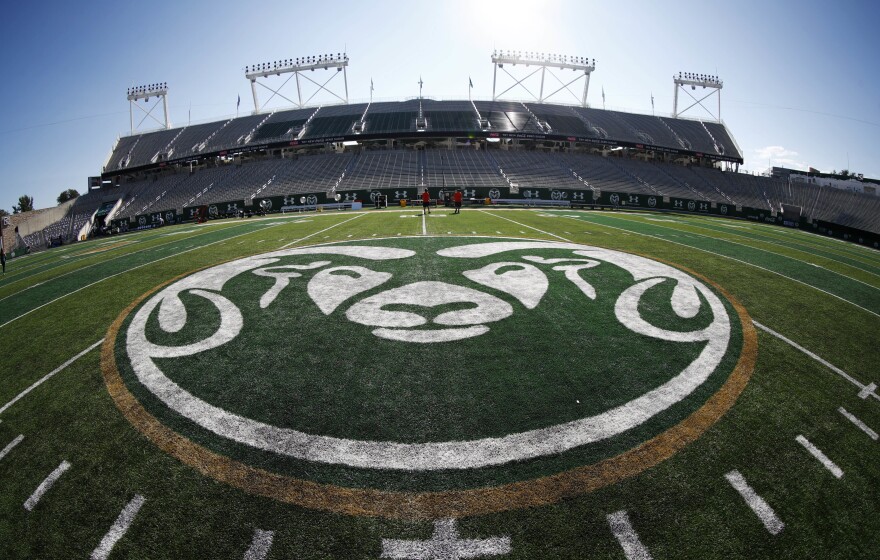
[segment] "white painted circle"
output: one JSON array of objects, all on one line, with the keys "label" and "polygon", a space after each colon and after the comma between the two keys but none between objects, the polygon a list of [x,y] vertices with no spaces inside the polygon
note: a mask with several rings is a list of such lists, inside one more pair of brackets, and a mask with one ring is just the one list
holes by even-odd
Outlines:
[{"label": "white painted circle", "polygon": [[[709,378],[723,359],[730,341],[731,323],[723,302],[702,282],[670,266],[636,255],[569,243],[529,241],[502,241],[462,245],[437,251],[440,258],[473,259],[520,250],[571,249],[574,261],[600,261],[628,270],[636,283],[619,296],[614,310],[618,320],[629,329],[646,336],[675,341],[706,341],[706,346],[686,368],[665,383],[624,404],[595,415],[565,423],[496,438],[422,443],[401,443],[390,441],[363,441],[312,434],[268,424],[238,415],[213,405],[186,391],[165,375],[152,358],[189,355],[222,345],[238,336],[243,326],[234,303],[212,291],[222,291],[224,283],[237,275],[276,263],[282,257],[294,255],[348,255],[376,261],[407,258],[415,254],[412,250],[364,245],[328,245],[285,250],[243,259],[201,271],[168,286],[148,300],[134,315],[127,331],[126,347],[136,378],[169,408],[217,435],[259,449],[302,460],[361,468],[424,471],[480,468],[560,453],[615,436],[638,426],[688,396]],[[186,312],[178,296],[184,290],[209,300],[222,316],[218,331],[205,340],[182,347],[161,347],[146,340],[146,322],[158,307],[160,328],[172,333],[186,323]],[[665,281],[677,282],[670,302],[676,315],[693,318],[701,303],[698,293],[707,302],[714,316],[710,325],[698,331],[686,333],[660,330],[646,322],[638,313],[639,298],[648,288]],[[479,336],[487,317],[503,318],[508,310],[489,299],[479,299],[491,312],[474,319],[460,316],[443,319],[462,337]],[[374,307],[354,313],[356,320],[396,332],[397,327],[378,326]],[[535,301],[535,294],[523,294],[524,301]],[[413,343],[435,342],[431,340],[415,340],[409,335]],[[278,282],[286,281],[287,275],[278,275]],[[542,258],[530,255],[532,263]]]}]

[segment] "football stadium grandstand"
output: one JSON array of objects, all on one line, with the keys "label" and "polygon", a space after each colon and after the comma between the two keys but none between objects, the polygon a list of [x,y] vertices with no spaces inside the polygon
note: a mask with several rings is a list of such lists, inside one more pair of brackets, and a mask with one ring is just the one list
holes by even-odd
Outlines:
[{"label": "football stadium grandstand", "polygon": [[33,249],[86,238],[113,225],[115,230],[141,227],[192,219],[198,207],[210,207],[212,216],[241,211],[261,211],[260,202],[270,199],[269,212],[335,202],[338,193],[345,202],[360,200],[368,204],[381,192],[393,203],[414,198],[425,188],[431,191],[464,189],[469,198],[539,205],[545,200],[594,207],[622,207],[701,212],[783,223],[783,208],[787,208],[786,224],[866,243],[880,233],[880,197],[802,181],[797,173],[758,175],[737,172],[744,158],[731,132],[722,122],[648,115],[561,104],[473,100],[442,101],[419,97],[397,102],[355,103],[273,111],[189,126],[133,134],[118,139],[102,169],[102,186],[77,199],[60,219],[24,236],[20,242]]}]

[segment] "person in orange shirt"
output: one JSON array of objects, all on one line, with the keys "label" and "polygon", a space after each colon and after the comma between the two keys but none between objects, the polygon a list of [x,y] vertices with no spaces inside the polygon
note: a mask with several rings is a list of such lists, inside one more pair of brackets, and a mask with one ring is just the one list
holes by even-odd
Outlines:
[{"label": "person in orange shirt", "polygon": [[454,214],[460,214],[460,210],[462,205],[462,201],[463,195],[461,190],[457,189],[453,196],[454,208],[455,206]]},{"label": "person in orange shirt", "polygon": [[430,195],[428,189],[425,189],[421,195],[422,199],[423,207],[423,215],[426,213],[430,214],[430,200],[431,202]]}]

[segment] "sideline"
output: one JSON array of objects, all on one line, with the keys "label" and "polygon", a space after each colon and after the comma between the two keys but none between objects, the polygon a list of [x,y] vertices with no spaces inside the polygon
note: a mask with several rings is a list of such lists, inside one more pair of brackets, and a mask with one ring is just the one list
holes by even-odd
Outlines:
[{"label": "sideline", "polygon": [[[816,290],[854,306],[877,317],[880,317],[880,313],[872,311],[856,303],[818,287],[808,283],[750,262],[733,257],[717,253],[692,245],[653,235],[626,229],[590,220],[583,220],[579,217],[572,217],[564,215],[560,215],[560,217],[576,220],[580,222],[642,236],[678,245],[702,252],[710,254],[714,256],[724,258],[762,270],[782,277]],[[531,226],[525,226],[540,232],[540,230]]]},{"label": "sideline", "polygon": [[358,214],[346,220],[337,223],[322,230],[313,233],[301,238],[295,240],[282,246],[277,250],[282,250],[293,245],[334,228],[361,217],[362,217],[368,214]]},{"label": "sideline", "polygon": [[[648,225],[674,231],[680,234],[686,234],[693,235],[716,241],[720,241],[763,252],[776,256],[819,268],[826,271],[843,277],[849,280],[859,283],[876,290],[880,290],[880,287],[868,283],[840,272],[830,269],[825,266],[766,249],[720,237],[680,229],[673,227],[657,224],[646,224],[638,219],[632,220],[626,218],[615,216],[611,218],[628,222]],[[863,270],[856,267],[828,257],[823,257],[839,264],[845,266],[876,276],[880,277],[878,274]],[[715,231],[698,225],[685,223],[685,226],[708,231]],[[715,232],[720,234],[739,235],[735,233],[720,232]],[[803,249],[788,248],[792,250],[802,252],[807,252]],[[773,243],[765,241],[757,241],[763,243]]]},{"label": "sideline", "polygon": [[123,274],[148,266],[157,262],[182,255],[189,252],[205,248],[216,244],[221,243],[246,235],[267,230],[279,224],[275,224],[245,232],[237,235],[203,245],[198,246],[159,258],[105,277],[92,283],[69,292],[45,303],[11,319],[5,323],[0,324],[0,329],[19,319],[31,313],[69,296],[90,287]]},{"label": "sideline", "polygon": [[104,339],[102,339],[93,344],[52,371],[34,383],[29,387],[20,393],[0,409],[0,414],[1,414],[18,401],[40,385],[58,373],[59,373],[80,358],[93,350],[103,343]]},{"label": "sideline", "polygon": [[875,392],[876,387],[873,383],[868,385],[863,384],[839,368],[779,333],[753,320],[753,324],[761,330],[783,341],[830,369],[857,387],[860,391],[859,396],[864,399],[871,395],[880,402],[880,396]]}]

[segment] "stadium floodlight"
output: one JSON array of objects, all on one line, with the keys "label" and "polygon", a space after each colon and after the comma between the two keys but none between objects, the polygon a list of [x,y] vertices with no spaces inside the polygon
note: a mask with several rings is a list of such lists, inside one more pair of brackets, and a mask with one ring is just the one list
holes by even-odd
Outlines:
[{"label": "stadium floodlight", "polygon": [[[168,88],[166,82],[152,84],[132,87],[127,89],[127,98],[130,104],[130,126],[131,134],[140,127],[147,118],[150,118],[168,130],[171,126],[169,117],[167,100]],[[152,112],[158,105],[161,100],[164,114],[164,123],[154,116]],[[135,106],[145,114],[137,126],[134,125],[133,118],[133,109]],[[137,100],[143,100],[146,104],[153,96],[158,100],[148,111],[137,104]]]},{"label": "stadium floodlight", "polygon": [[[259,113],[275,96],[281,97],[300,108],[305,107],[318,92],[324,91],[334,96],[344,103],[348,104],[347,74],[346,69],[349,63],[347,53],[339,52],[335,54],[312,55],[245,66],[245,76],[251,83],[255,114]],[[308,71],[313,72],[317,69],[329,70],[334,68],[337,70],[327,79],[322,84],[302,72]],[[280,93],[291,77],[295,78],[297,89],[297,102]],[[326,86],[341,71],[344,83],[344,97]],[[282,74],[292,74],[276,89],[258,81],[272,76],[281,78]],[[317,86],[316,91],[304,102],[300,78],[307,80]],[[258,98],[256,85],[262,86],[273,93],[261,107]]]},{"label": "stadium floodlight", "polygon": [[[493,83],[493,100],[497,100],[517,86],[523,89],[539,103],[543,103],[555,95],[566,90],[579,101],[581,106],[587,107],[587,97],[591,73],[595,70],[596,61],[587,57],[531,52],[526,53],[495,50],[492,54],[491,60],[494,66]],[[496,95],[497,74],[499,68],[514,80],[514,84]],[[504,67],[505,63],[514,66],[520,64],[526,66],[537,66],[538,68],[519,79]],[[534,95],[524,84],[526,80],[540,72],[540,87],[538,95]],[[544,86],[546,74],[550,75],[559,82],[560,87],[551,93],[545,95]],[[575,78],[566,82],[561,79],[555,74],[553,70],[574,70]],[[569,87],[582,78],[584,79],[583,95],[579,98]]]},{"label": "stadium floodlight", "polygon": [[[698,105],[702,108],[717,121],[721,123],[721,99],[720,92],[723,87],[723,82],[718,76],[684,72],[678,72],[677,76],[673,75],[674,87],[675,89],[674,94],[673,117],[677,117]],[[678,106],[678,102],[679,90],[684,91],[694,102],[683,110],[679,111]],[[717,95],[717,114],[713,113],[702,102],[713,95]],[[708,88],[711,90],[699,100],[687,90],[686,86],[690,86],[691,90],[695,90],[698,86],[704,89]]]}]

